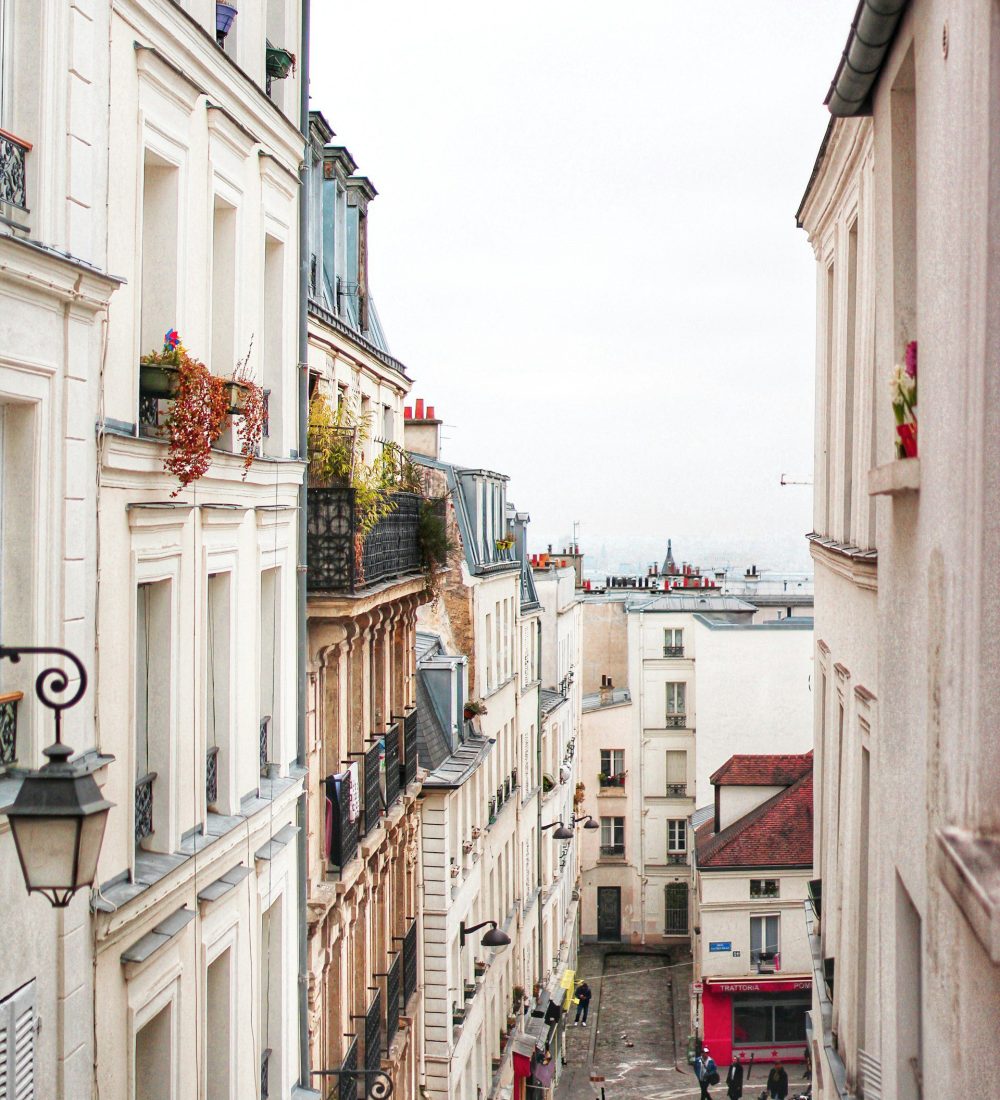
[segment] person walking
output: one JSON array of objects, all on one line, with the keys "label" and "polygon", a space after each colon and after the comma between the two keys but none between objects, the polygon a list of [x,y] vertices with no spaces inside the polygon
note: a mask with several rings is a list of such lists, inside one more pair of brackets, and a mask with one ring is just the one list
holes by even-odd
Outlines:
[{"label": "person walking", "polygon": [[726,1080],[728,1100],[741,1100],[743,1093],[744,1067],[742,1060],[742,1053],[736,1054],[736,1060],[730,1065]]},{"label": "person walking", "polygon": [[720,1080],[716,1064],[709,1052],[708,1048],[704,1048],[701,1055],[695,1060],[695,1074],[700,1086],[700,1100],[711,1100],[709,1089],[712,1085],[718,1084]]},{"label": "person walking", "polygon": [[767,1080],[767,1094],[770,1100],[786,1100],[788,1093],[788,1075],[779,1061],[772,1067]]},{"label": "person walking", "polygon": [[586,1027],[590,1001],[593,993],[585,980],[577,988],[576,993],[577,1005],[574,1026],[580,1025],[581,1021],[583,1026]]}]

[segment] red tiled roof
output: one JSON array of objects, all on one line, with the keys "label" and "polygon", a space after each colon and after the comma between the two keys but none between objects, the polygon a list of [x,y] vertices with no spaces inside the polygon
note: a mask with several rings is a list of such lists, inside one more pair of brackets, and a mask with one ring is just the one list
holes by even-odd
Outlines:
[{"label": "red tiled roof", "polygon": [[696,830],[697,864],[703,869],[811,867],[813,860],[813,779],[811,769],[806,775],[718,833],[714,833],[714,820],[710,819]]},{"label": "red tiled roof", "polygon": [[787,786],[795,782],[812,769],[812,750],[803,754],[734,755],[710,777],[710,783],[718,785],[744,785]]}]

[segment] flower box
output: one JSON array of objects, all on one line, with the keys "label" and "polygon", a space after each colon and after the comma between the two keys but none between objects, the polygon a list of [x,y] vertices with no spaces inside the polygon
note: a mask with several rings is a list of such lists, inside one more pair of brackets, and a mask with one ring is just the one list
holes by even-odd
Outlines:
[{"label": "flower box", "polygon": [[285,49],[268,45],[266,49],[266,73],[269,79],[285,79],[295,64],[295,55]]},{"label": "flower box", "polygon": [[179,381],[179,371],[178,367],[160,363],[151,363],[140,361],[140,378],[139,387],[141,396],[150,398],[165,399],[172,398],[176,393]]}]

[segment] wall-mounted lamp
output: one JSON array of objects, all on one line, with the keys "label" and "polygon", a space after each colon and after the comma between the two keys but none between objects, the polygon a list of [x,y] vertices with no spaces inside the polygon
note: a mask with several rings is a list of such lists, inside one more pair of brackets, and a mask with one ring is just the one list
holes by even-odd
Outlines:
[{"label": "wall-mounted lamp", "polygon": [[591,815],[580,815],[582,816],[572,818],[574,826],[582,821],[585,822],[584,828],[588,830],[595,830],[601,828]]},{"label": "wall-mounted lamp", "polygon": [[489,925],[490,927],[481,940],[481,944],[486,947],[497,948],[505,947],[511,943],[510,937],[498,929],[497,922],[492,920],[488,920],[467,928],[464,922],[460,922],[460,947],[464,945],[467,938],[474,932]]},{"label": "wall-mounted lamp", "polygon": [[542,830],[554,829],[553,838],[558,841],[572,840],[575,834],[572,828],[565,825],[562,820],[561,820],[541,826]]}]

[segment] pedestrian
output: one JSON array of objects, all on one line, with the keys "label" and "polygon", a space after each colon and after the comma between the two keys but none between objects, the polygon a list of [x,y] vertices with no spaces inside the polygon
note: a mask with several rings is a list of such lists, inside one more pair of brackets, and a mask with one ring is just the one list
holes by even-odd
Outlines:
[{"label": "pedestrian", "polygon": [[718,1084],[720,1080],[716,1064],[709,1052],[708,1048],[704,1048],[701,1055],[695,1060],[695,1074],[700,1084],[700,1100],[711,1100],[709,1089],[712,1085]]},{"label": "pedestrian", "polygon": [[730,1065],[726,1080],[728,1100],[741,1100],[743,1093],[743,1089],[744,1069],[742,1059],[742,1053],[738,1053],[734,1062]]},{"label": "pedestrian", "polygon": [[767,1080],[767,1088],[769,1100],[785,1100],[788,1094],[788,1075],[779,1061],[772,1067]]},{"label": "pedestrian", "polygon": [[577,1005],[574,1026],[580,1025],[581,1021],[583,1026],[586,1027],[590,1001],[593,993],[585,980],[578,985],[576,992]]}]

